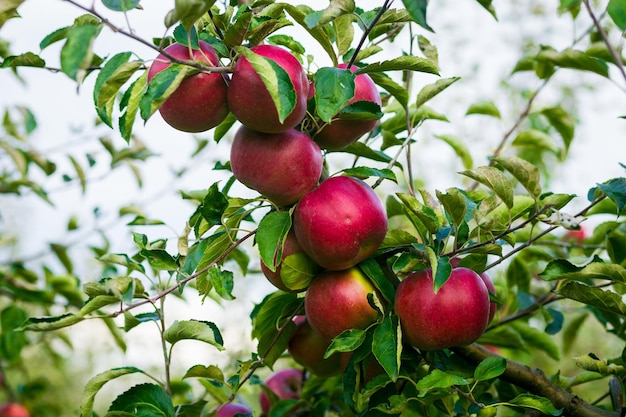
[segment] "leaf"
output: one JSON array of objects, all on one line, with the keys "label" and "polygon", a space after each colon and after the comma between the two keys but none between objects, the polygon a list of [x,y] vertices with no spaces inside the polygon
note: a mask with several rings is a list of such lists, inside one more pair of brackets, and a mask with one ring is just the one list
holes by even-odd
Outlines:
[{"label": "leaf", "polygon": [[[374,161],[387,163],[392,161],[392,158],[384,152],[375,150],[369,147],[362,142],[358,141],[354,142],[347,147],[339,151],[334,151],[337,152],[346,153],[365,158],[370,159]],[[332,154],[332,151],[327,152]]]},{"label": "leaf", "polygon": [[537,396],[532,394],[524,393],[525,394],[520,394],[514,398],[504,403],[497,403],[499,404],[503,404],[520,407],[536,409],[547,415],[558,416],[562,414],[562,409],[556,409],[552,404],[547,398]]},{"label": "leaf", "polygon": [[148,84],[145,92],[142,96],[139,103],[140,115],[145,122],[154,114],[163,103],[178,87],[183,80],[190,75],[194,74],[198,70],[189,66],[180,64],[170,64],[169,66],[155,74]]},{"label": "leaf", "polygon": [[503,374],[506,369],[507,365],[507,361],[503,358],[498,356],[489,357],[480,362],[474,371],[474,379],[477,381],[486,381],[497,377]]},{"label": "leaf", "polygon": [[507,207],[512,208],[514,203],[513,196],[513,186],[506,176],[498,169],[494,167],[484,166],[471,170],[467,170],[460,173],[486,186],[496,194],[504,203]]},{"label": "leaf", "polygon": [[220,331],[214,323],[205,321],[195,320],[184,320],[182,321],[176,321],[165,330],[164,335],[164,339],[172,345],[182,340],[196,340],[204,342],[216,347],[220,351],[224,350],[222,337]]},{"label": "leaf", "polygon": [[501,118],[501,114],[499,110],[493,101],[482,101],[471,104],[466,113],[466,115],[478,114],[491,116],[499,119]]},{"label": "leaf", "polygon": [[408,93],[405,87],[401,86],[385,73],[373,73],[368,74],[375,84],[381,87],[391,94],[402,106],[406,110],[408,107]]},{"label": "leaf", "polygon": [[91,378],[85,385],[81,401],[80,410],[80,415],[84,417],[93,416],[93,407],[96,395],[101,388],[108,382],[119,377],[135,373],[145,373],[137,367],[123,367],[121,368],[116,368],[105,371]]},{"label": "leaf", "polygon": [[140,105],[141,99],[145,92],[147,87],[147,75],[148,71],[145,71],[139,78],[132,83],[123,95],[120,105],[120,110],[125,110],[119,120],[119,127],[120,133],[127,143],[129,143],[131,138],[133,125]]},{"label": "leaf", "polygon": [[555,280],[579,280],[581,281],[593,279],[602,279],[617,283],[626,283],[626,269],[621,265],[597,261],[593,261],[587,264],[583,267],[576,266],[565,260],[559,259],[550,262],[539,276],[544,280],[548,281]]},{"label": "leaf", "polygon": [[144,249],[140,251],[140,255],[145,257],[153,268],[159,270],[174,271],[178,270],[178,264],[174,258],[168,253],[162,249]]},{"label": "leaf", "polygon": [[137,7],[141,0],[101,0],[104,6],[111,10],[123,12],[131,10]]},{"label": "leaf", "polygon": [[[27,52],[16,56],[7,56],[2,62],[0,68],[13,68],[22,66],[33,67],[37,67],[41,68],[45,67],[45,60],[39,56],[31,52]],[[0,20],[1,23],[1,17]]]},{"label": "leaf", "polygon": [[556,155],[560,154],[558,148],[550,136],[546,133],[540,130],[534,129],[529,129],[519,133],[511,143],[514,146],[524,146],[541,150],[548,150]]},{"label": "leaf", "polygon": [[24,0],[3,0],[0,4],[0,29],[6,21],[12,18],[19,16],[17,12],[17,8],[22,4]]},{"label": "leaf", "polygon": [[91,64],[93,56],[92,45],[95,39],[99,34],[102,28],[102,24],[95,25],[87,24],[86,25],[74,26],[69,29],[67,33],[67,40],[61,51],[61,70],[70,78],[80,83],[85,78],[87,67]]},{"label": "leaf", "polygon": [[175,8],[169,12],[165,19],[165,24],[168,28],[180,21],[188,31],[195,23],[198,20],[207,13],[207,12],[215,2],[215,0],[175,0]]},{"label": "leaf", "polygon": [[333,338],[324,356],[325,360],[333,354],[337,352],[352,352],[362,345],[366,338],[366,331],[361,329],[349,329],[344,331],[339,335]]},{"label": "leaf", "polygon": [[111,102],[115,99],[120,89],[143,64],[139,61],[127,62],[131,55],[130,52],[117,54],[107,61],[100,71],[96,80],[93,93],[95,106],[101,118],[107,125],[111,126],[111,110],[106,109],[112,109]]},{"label": "leaf", "polygon": [[458,227],[460,225],[464,222],[468,211],[466,195],[458,188],[448,188],[445,193],[436,190],[436,196],[452,220],[453,224]]},{"label": "leaf", "polygon": [[626,206],[626,177],[615,178],[601,184],[597,184],[597,186],[589,190],[588,197],[589,201],[593,201],[597,190],[601,191],[609,197],[615,204],[617,208],[617,215],[619,215]]},{"label": "leaf", "polygon": [[607,63],[599,59],[590,56],[581,51],[569,48],[559,52],[551,48],[545,48],[534,58],[540,62],[547,62],[560,67],[565,68],[588,71],[593,72],[607,78],[609,76]]},{"label": "leaf", "polygon": [[234,276],[232,272],[223,270],[220,267],[216,266],[209,269],[208,272],[208,279],[212,286],[215,290],[218,295],[225,300],[232,300],[236,298],[232,294],[234,286]]},{"label": "leaf", "polygon": [[[411,71],[422,72],[439,75],[437,66],[430,60],[425,58],[414,56],[410,56],[403,56],[389,60],[370,64],[360,69],[356,73],[358,74],[375,72],[398,71],[404,71],[408,70]],[[416,1],[414,0],[406,0],[409,1]]]},{"label": "leaf", "polygon": [[210,226],[219,225],[222,223],[222,218],[229,205],[229,202],[227,198],[223,193],[219,191],[217,182],[214,182],[208,190],[201,204],[198,209],[204,219]]},{"label": "leaf", "polygon": [[291,216],[289,212],[285,211],[275,211],[267,214],[262,218],[257,229],[256,238],[262,260],[269,269],[274,272],[281,259],[282,253],[282,246],[291,227]]},{"label": "leaf", "polygon": [[377,360],[392,381],[396,382],[399,376],[402,348],[402,331],[397,316],[393,315],[384,318],[383,321],[376,326],[373,336],[372,351]]},{"label": "leaf", "polygon": [[296,92],[288,73],[282,67],[272,60],[259,55],[255,53],[248,48],[243,47],[235,48],[250,64],[263,82],[275,105],[279,118],[279,122],[282,124],[295,108],[296,104]]},{"label": "leaf", "polygon": [[554,340],[547,334],[543,331],[530,326],[524,322],[516,322],[511,324],[512,326],[520,335],[529,349],[538,349],[543,351],[551,358],[556,361],[560,360],[560,351],[558,346]]},{"label": "leaf", "polygon": [[549,123],[554,127],[561,137],[564,143],[567,152],[574,137],[575,129],[575,122],[570,114],[565,111],[561,106],[554,106],[556,107],[545,108],[541,110],[541,114],[546,117]]},{"label": "leaf", "polygon": [[382,268],[375,259],[370,257],[360,263],[359,266],[363,272],[380,292],[386,301],[391,304],[395,297],[395,289],[386,276]]},{"label": "leaf", "polygon": [[496,164],[513,175],[528,192],[536,199],[541,195],[540,176],[539,169],[535,166],[527,161],[517,157],[513,156],[511,157],[497,157],[493,159]]},{"label": "leaf", "polygon": [[333,63],[333,65],[337,65],[338,61],[337,56],[335,53],[330,37],[321,27],[310,28],[305,21],[306,17],[312,10],[307,6],[297,6],[286,3],[276,3],[276,5],[281,7],[301,26],[316,40],[328,55]]},{"label": "leaf", "polygon": [[432,208],[421,203],[417,199],[417,198],[409,194],[403,193],[396,193],[402,203],[403,203],[407,210],[416,215],[430,233],[436,233],[440,227],[439,220],[435,212]]},{"label": "leaf", "polygon": [[316,72],[314,77],[315,89],[315,100],[317,113],[323,122],[327,123],[353,98],[355,93],[355,75],[350,70],[337,68],[323,67]]},{"label": "leaf", "polygon": [[486,10],[497,20],[498,20],[496,12],[494,6],[493,8],[492,0],[477,0],[480,5]]},{"label": "leaf", "polygon": [[578,282],[573,281],[567,283],[556,292],[565,297],[585,304],[591,306],[622,316],[626,316],[626,304],[622,301],[622,297],[618,294],[611,291],[589,286]]},{"label": "leaf", "polygon": [[435,138],[441,140],[447,144],[455,151],[456,155],[460,158],[464,168],[467,170],[471,169],[473,166],[473,159],[469,150],[465,144],[458,138],[454,136],[450,135],[434,135]]},{"label": "leaf", "polygon": [[427,24],[426,19],[426,14],[428,2],[427,0],[403,0],[403,4],[411,16],[414,21],[419,25],[428,30],[434,33],[434,30]]},{"label": "leaf", "polygon": [[444,90],[451,85],[460,79],[460,77],[451,77],[451,78],[438,79],[435,83],[424,86],[418,93],[415,105],[417,107],[421,106],[433,98]]},{"label": "leaf", "polygon": [[86,191],[87,182],[85,173],[82,167],[78,162],[72,155],[68,155],[68,157],[76,173],[78,179],[81,186],[81,191],[84,195]]},{"label": "leaf", "polygon": [[467,380],[461,376],[446,372],[439,369],[433,369],[431,372],[418,381],[416,388],[420,391],[419,397],[423,397],[427,391],[438,388],[447,388],[460,385],[463,386],[468,384]]},{"label": "leaf", "polygon": [[622,31],[626,30],[626,2],[623,0],[609,0],[607,11],[609,15],[613,21]]},{"label": "leaf", "polygon": [[207,366],[201,365],[195,365],[188,369],[182,379],[191,378],[203,378],[210,379],[214,381],[222,383],[225,382],[224,374],[218,366],[212,365]]},{"label": "leaf", "polygon": [[171,398],[165,390],[158,385],[146,383],[144,384],[136,385],[117,397],[112,403],[108,411],[109,413],[117,411],[125,412],[134,416],[147,417],[175,417],[175,411]]},{"label": "leaf", "polygon": [[341,16],[353,13],[356,7],[354,0],[331,0],[329,6],[325,9],[316,12],[310,13],[305,17],[304,21],[307,26],[312,29],[318,26],[327,24]]},{"label": "leaf", "polygon": [[345,175],[355,177],[361,179],[366,179],[370,177],[376,177],[390,180],[397,184],[397,179],[395,174],[392,170],[384,168],[379,169],[370,167],[362,166],[364,167],[360,167],[348,168],[341,171]]}]

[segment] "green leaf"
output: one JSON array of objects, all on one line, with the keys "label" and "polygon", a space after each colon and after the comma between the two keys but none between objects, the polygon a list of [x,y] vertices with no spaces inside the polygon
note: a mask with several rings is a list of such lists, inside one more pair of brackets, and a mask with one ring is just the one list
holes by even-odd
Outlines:
[{"label": "green leaf", "polygon": [[[436,257],[435,251],[431,252],[429,257],[431,262],[431,267],[434,273],[435,274],[433,278],[434,286],[433,286],[435,294],[438,293],[439,289],[447,282],[451,275],[452,267],[447,257],[441,258]],[[436,259],[436,268],[433,267],[433,259]],[[426,248],[428,249],[433,250],[430,248]]]},{"label": "green leaf", "polygon": [[440,388],[448,388],[454,386],[461,386],[468,385],[468,381],[461,376],[446,372],[439,369],[434,369],[417,383],[417,388],[420,392],[419,396],[422,397],[430,390]]},{"label": "green leaf", "polygon": [[141,99],[145,93],[147,86],[147,75],[148,71],[145,71],[138,79],[133,82],[123,95],[120,105],[120,110],[125,110],[119,120],[119,131],[128,144],[131,138],[133,125],[140,105]]},{"label": "green leaf", "polygon": [[436,190],[436,196],[452,220],[453,224],[457,226],[461,225],[465,220],[467,212],[467,197],[459,188],[448,188],[445,193]]},{"label": "green leaf", "polygon": [[424,86],[419,92],[416,101],[415,106],[419,107],[426,103],[444,90],[451,85],[460,79],[460,77],[451,77],[451,78],[438,79],[435,83]]},{"label": "green leaf", "polygon": [[155,74],[148,84],[145,92],[141,98],[139,104],[140,114],[143,120],[147,121],[152,116],[169,96],[174,92],[185,78],[197,72],[197,70],[189,66],[180,64],[170,64],[167,68]]},{"label": "green leaf", "polygon": [[159,270],[174,271],[178,270],[178,264],[174,258],[168,253],[164,250],[160,249],[144,249],[140,251],[140,255],[145,257],[153,268]]},{"label": "green leaf", "polygon": [[545,108],[541,110],[541,114],[546,117],[549,123],[554,127],[561,137],[564,143],[567,152],[574,137],[575,129],[575,122],[570,114],[565,111],[561,106],[554,106],[556,107]]},{"label": "green leaf", "polygon": [[114,101],[120,89],[143,64],[139,61],[127,62],[131,55],[130,52],[117,54],[107,61],[100,71],[96,80],[93,93],[95,106],[101,118],[107,125],[111,126],[111,115],[112,107],[111,102]]},{"label": "green leaf", "polygon": [[526,323],[517,321],[511,324],[511,325],[520,335],[529,349],[538,349],[544,351],[548,356],[556,361],[560,360],[560,351],[558,346],[552,337],[543,331],[533,327]]},{"label": "green leaf", "polygon": [[304,20],[305,24],[311,29],[321,25],[324,25],[336,19],[341,16],[354,13],[356,7],[354,0],[331,0],[329,5],[326,9],[308,14]]},{"label": "green leaf", "polygon": [[175,0],[175,8],[169,12],[165,19],[165,24],[168,28],[174,25],[179,21],[182,23],[185,28],[189,31],[191,27],[195,24],[195,22],[205,15],[210,9],[215,2],[215,0]]},{"label": "green leaf", "polygon": [[548,281],[555,280],[578,280],[583,281],[593,279],[602,279],[617,283],[626,283],[626,268],[616,264],[593,261],[582,267],[574,265],[567,260],[559,259],[550,262],[539,276],[544,280]]},{"label": "green leaf", "polygon": [[530,194],[537,199],[541,195],[540,176],[539,169],[535,166],[527,161],[514,156],[510,157],[501,157],[503,156],[494,158],[494,162],[499,166],[513,175]]},{"label": "green leaf", "polygon": [[115,411],[128,413],[134,416],[145,417],[175,417],[175,412],[171,397],[160,385],[146,383],[144,384],[136,385],[117,397],[112,403],[108,411],[108,415]]},{"label": "green leaf", "polygon": [[567,298],[575,300],[587,305],[595,307],[622,316],[626,316],[626,304],[622,301],[622,297],[615,292],[594,287],[589,286],[578,282],[573,281],[567,283],[556,292]]},{"label": "green leaf", "polygon": [[[343,55],[349,51],[354,38],[354,26],[355,16],[352,14],[345,14],[334,19],[332,23],[335,34],[335,41],[337,44],[338,55]],[[367,50],[368,51],[363,50],[359,51],[359,55],[355,61],[359,60],[363,60],[362,53],[379,50],[379,49],[375,47]],[[348,0],[353,2],[355,0]]]},{"label": "green leaf", "polygon": [[514,203],[513,196],[513,186],[507,177],[498,169],[494,167],[484,166],[471,170],[467,170],[460,173],[486,186],[496,194],[504,203],[507,207],[512,208]]},{"label": "green leaf", "polygon": [[375,84],[376,84],[391,94],[402,106],[406,110],[408,107],[408,93],[405,87],[401,86],[385,73],[373,73],[368,74]]},{"label": "green leaf", "polygon": [[504,404],[519,407],[536,409],[547,415],[558,416],[562,414],[562,409],[556,409],[552,404],[547,398],[537,396],[532,394],[524,393],[525,394],[520,394],[511,400],[504,403],[497,403],[500,404]]},{"label": "green leaf", "polygon": [[99,34],[103,26],[100,24],[96,25],[88,24],[71,27],[67,33],[67,40],[61,51],[61,70],[70,78],[80,83],[86,75],[88,66],[91,64],[93,56],[92,45],[95,39]]},{"label": "green leaf", "polygon": [[182,379],[191,378],[203,378],[210,379],[214,381],[222,383],[225,381],[224,374],[218,366],[212,365],[207,366],[201,365],[195,365],[188,369]]},{"label": "green leaf", "polygon": [[419,202],[416,197],[405,193],[396,193],[400,200],[408,210],[419,218],[419,219],[430,233],[435,233],[439,230],[440,226],[439,220],[434,210],[430,207]]},{"label": "green leaf", "polygon": [[330,67],[323,67],[316,72],[314,77],[315,89],[315,100],[317,113],[322,120],[327,123],[343,108],[354,97],[355,85],[355,76],[350,70]]},{"label": "green leaf", "polygon": [[351,352],[353,351],[363,344],[366,338],[366,331],[361,329],[348,329],[343,332],[332,340],[323,358],[329,358],[333,354],[337,352]]},{"label": "green leaf", "polygon": [[477,0],[480,5],[487,10],[497,21],[497,15],[495,9],[492,4],[492,0]]},{"label": "green leaf", "polygon": [[590,190],[588,194],[588,199],[592,202],[595,198],[596,191],[599,190],[608,196],[615,204],[617,208],[617,215],[619,215],[626,206],[626,177],[612,179],[604,183],[600,184]]},{"label": "green leaf", "polygon": [[540,130],[534,129],[529,129],[519,133],[511,143],[514,146],[523,146],[533,148],[540,150],[547,150],[559,156],[559,150],[558,148],[550,136],[546,133]]},{"label": "green leaf", "polygon": [[215,347],[219,350],[224,350],[222,337],[220,331],[214,323],[205,321],[195,320],[184,320],[182,321],[176,321],[165,330],[164,335],[165,340],[172,345],[182,340],[198,340],[209,344]]},{"label": "green leaf", "polygon": [[242,47],[236,49],[238,53],[245,57],[262,80],[276,107],[279,118],[279,122],[283,123],[288,116],[292,113],[296,105],[296,92],[288,73],[282,67],[272,60],[261,56],[255,53],[248,48]]},{"label": "green leaf", "polygon": [[247,7],[241,9],[237,16],[237,20],[227,28],[224,34],[224,43],[228,48],[233,48],[242,44],[248,34],[253,17],[252,13]]},{"label": "green leaf", "polygon": [[[412,71],[421,72],[439,75],[438,67],[430,60],[425,58],[414,56],[409,56],[407,55],[384,61],[370,64],[360,69],[356,72],[357,74],[377,72],[396,71]],[[415,0],[407,0],[411,2]]]},{"label": "green leaf", "polygon": [[294,253],[284,258],[281,264],[280,271],[280,278],[287,288],[293,291],[300,292],[307,288],[311,282],[320,271],[320,266],[304,253]]},{"label": "green leaf", "polygon": [[506,369],[507,365],[507,361],[503,358],[498,356],[489,357],[480,362],[474,371],[474,379],[477,381],[486,381],[497,377],[503,374]]},{"label": "green leaf", "polygon": [[345,175],[354,177],[362,179],[366,179],[372,177],[376,177],[390,180],[397,184],[397,179],[395,174],[392,170],[384,168],[379,169],[370,167],[362,166],[364,167],[360,167],[348,168],[341,171]]},{"label": "green leaf", "polygon": [[78,162],[72,155],[68,155],[68,157],[76,173],[78,179],[81,186],[81,191],[84,195],[86,191],[87,181],[85,173],[82,167]]},{"label": "green leaf", "polygon": [[380,106],[376,103],[365,100],[354,102],[344,107],[337,116],[338,119],[345,120],[379,120],[383,115]]},{"label": "green leaf", "polygon": [[291,216],[289,212],[285,211],[275,211],[267,214],[262,218],[257,229],[256,238],[262,260],[271,271],[275,271],[277,266],[280,262],[282,254],[282,247],[286,237],[291,227]]},{"label": "green leaf", "polygon": [[333,65],[337,65],[338,61],[334,48],[329,35],[327,33],[322,27],[317,27],[311,28],[306,24],[305,19],[312,10],[307,6],[297,6],[286,3],[276,3],[276,5],[281,7],[301,26],[316,40],[331,59]]},{"label": "green leaf", "polygon": [[450,135],[434,135],[434,137],[444,142],[450,146],[461,160],[463,166],[467,171],[473,167],[473,159],[469,150],[462,140],[454,136]]},{"label": "green leaf", "polygon": [[559,67],[593,72],[607,78],[609,76],[607,63],[599,59],[590,56],[581,51],[569,48],[559,52],[551,48],[544,48],[535,58],[538,62],[542,63],[546,62]]},{"label": "green leaf", "polygon": [[131,10],[137,7],[141,0],[102,0],[102,3],[110,10],[123,12]]},{"label": "green leaf", "polygon": [[0,68],[13,68],[21,66],[33,67],[37,67],[41,68],[45,67],[45,60],[39,56],[31,52],[27,52],[16,56],[9,56],[4,59]]},{"label": "green leaf", "polygon": [[434,30],[427,24],[426,19],[426,14],[428,2],[427,0],[403,0],[403,4],[411,16],[414,21],[419,25],[428,30],[434,33]]},{"label": "green leaf", "polygon": [[613,21],[622,31],[626,30],[626,1],[622,0],[609,0],[607,11],[609,15]]},{"label": "green leaf", "polygon": [[6,21],[12,18],[19,16],[17,12],[17,8],[22,4],[24,0],[3,0],[0,4],[0,29]]},{"label": "green leaf", "polygon": [[208,279],[218,295],[226,300],[232,300],[236,298],[232,294],[234,286],[234,276],[232,272],[224,270],[217,266],[209,269],[208,272]]},{"label": "green leaf", "polygon": [[84,417],[91,416],[93,415],[93,407],[96,395],[105,384],[110,381],[119,377],[135,373],[144,373],[143,371],[135,367],[124,367],[120,368],[116,368],[105,371],[91,378],[86,384],[83,391],[80,408],[80,415]]},{"label": "green leaf", "polygon": [[358,141],[354,142],[345,148],[340,151],[334,151],[337,152],[346,153],[365,158],[370,159],[374,161],[387,163],[392,161],[392,158],[384,152],[375,150],[369,147],[362,142]]},{"label": "green leaf", "polygon": [[372,352],[391,380],[395,383],[399,376],[402,348],[402,332],[397,316],[392,315],[387,317],[374,329],[372,348]]},{"label": "green leaf", "polygon": [[210,226],[219,225],[222,223],[222,219],[227,208],[228,208],[229,202],[227,198],[218,188],[218,182],[212,184],[198,209],[204,219]]},{"label": "green leaf", "polygon": [[499,119],[501,118],[501,114],[496,104],[492,101],[482,101],[471,104],[466,113],[466,115],[478,114],[491,116]]},{"label": "green leaf", "polygon": [[375,259],[370,257],[359,264],[360,268],[363,272],[380,292],[386,301],[391,304],[395,297],[395,289],[385,274],[382,268]]}]

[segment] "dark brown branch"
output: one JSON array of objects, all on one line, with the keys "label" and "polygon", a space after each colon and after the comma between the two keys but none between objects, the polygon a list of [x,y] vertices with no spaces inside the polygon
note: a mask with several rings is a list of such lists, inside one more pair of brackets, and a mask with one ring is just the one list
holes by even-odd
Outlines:
[{"label": "dark brown branch", "polygon": [[[591,405],[576,395],[569,392],[553,384],[541,370],[537,369],[533,369],[520,363],[507,359],[507,366],[505,371],[500,378],[530,392],[531,393],[548,399],[558,409],[563,409],[563,416],[590,417],[619,417],[619,413],[605,410],[601,408]],[[477,344],[473,344],[465,347],[453,348],[454,352],[467,360],[476,364],[489,357],[498,356],[489,350]]]}]

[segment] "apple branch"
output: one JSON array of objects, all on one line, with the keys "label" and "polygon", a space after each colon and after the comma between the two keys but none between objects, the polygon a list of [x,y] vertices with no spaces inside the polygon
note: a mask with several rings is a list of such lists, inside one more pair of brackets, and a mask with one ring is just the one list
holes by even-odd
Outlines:
[{"label": "apple branch", "polygon": [[[576,395],[563,389],[552,383],[548,377],[539,369],[533,369],[527,366],[506,358],[507,366],[505,372],[499,377],[503,380],[513,384],[531,393],[548,399],[557,408],[563,410],[563,415],[567,416],[586,417],[620,417],[620,412],[608,411],[593,405],[585,401]],[[460,356],[473,363],[477,364],[490,357],[499,356],[489,350],[477,344],[473,344],[468,346],[451,349]]]}]

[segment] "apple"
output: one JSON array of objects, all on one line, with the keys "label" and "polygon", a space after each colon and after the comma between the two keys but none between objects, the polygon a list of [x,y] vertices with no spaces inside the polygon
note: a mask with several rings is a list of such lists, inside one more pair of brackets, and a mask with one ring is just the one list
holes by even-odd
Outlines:
[{"label": "apple", "polygon": [[479,275],[471,269],[460,267],[452,269],[450,277],[437,293],[434,292],[432,270],[428,269],[412,272],[403,279],[397,288],[394,304],[394,309],[399,319],[405,339],[412,345],[421,350],[434,350],[467,345],[477,340],[484,332],[488,323],[490,311],[489,293],[485,284]]},{"label": "apple", "polygon": [[565,235],[565,239],[568,241],[573,241],[577,243],[582,243],[586,240],[587,236],[587,232],[585,228],[581,225],[579,229],[568,230],[566,234]]},{"label": "apple", "polygon": [[297,240],[305,253],[319,265],[329,270],[341,270],[348,269],[374,254],[384,239],[388,226],[386,213],[380,199],[372,188],[361,180],[347,176],[338,176],[325,179],[319,186],[305,194],[296,206],[293,217],[293,225]]},{"label": "apple", "polygon": [[314,278],[305,294],[305,314],[312,328],[325,338],[332,339],[344,331],[350,329],[364,329],[377,320],[379,312],[371,306],[368,300],[368,295],[372,294],[381,299],[372,283],[356,266],[350,269],[339,271],[324,271]]},{"label": "apple", "polygon": [[[371,131],[377,125],[377,120],[346,120],[336,119],[325,125],[317,132],[313,135],[313,139],[319,144],[321,148],[329,150],[339,150],[343,149],[360,138],[364,134]],[[375,84],[369,75],[365,74],[358,74],[355,78],[355,90],[353,98],[346,104],[349,105],[361,101],[367,101],[382,105],[381,96]],[[353,73],[357,71],[359,67],[353,66],[350,69]],[[343,69],[347,68],[347,63],[337,65]]]},{"label": "apple", "polygon": [[[486,272],[479,273],[479,275],[485,284],[489,293],[495,296],[496,294],[496,289],[492,279]],[[489,318],[489,322],[491,322],[495,315],[498,305],[496,302],[491,302],[490,305]],[[457,268],[462,259],[460,258],[453,258],[449,260],[451,265],[453,268]]]},{"label": "apple", "polygon": [[[221,123],[229,113],[227,101],[227,83],[222,73],[200,72],[185,78],[174,92],[160,106],[159,111],[164,121],[177,130],[188,132],[202,132],[210,129]],[[219,66],[219,58],[214,48],[208,43],[204,41],[199,41],[199,49],[190,50],[187,46],[178,43],[174,43],[165,48],[166,52],[173,57],[183,60],[195,60],[211,66]],[[149,83],[155,75],[169,66],[171,62],[165,55],[159,54],[148,70],[147,79]]]},{"label": "apple", "polygon": [[251,409],[247,406],[239,403],[230,402],[216,407],[211,411],[218,411],[213,417],[222,417],[249,416],[251,417],[253,414]]},{"label": "apple", "polygon": [[5,403],[0,409],[0,417],[30,417],[29,411],[22,405],[18,403]]},{"label": "apple", "polygon": [[[296,400],[300,398],[302,391],[302,387],[304,379],[304,374],[302,370],[294,368],[288,368],[274,373],[265,381],[265,386],[276,395],[279,400],[288,399],[292,399]],[[272,403],[269,396],[265,391],[261,391],[259,398],[260,404],[263,414],[268,414],[272,406]]]},{"label": "apple", "polygon": [[323,166],[323,160],[320,148],[305,133],[292,129],[282,132],[273,134],[260,132],[241,126],[237,131],[234,137],[230,152],[230,161],[233,174],[239,181],[248,187],[257,191],[275,204],[281,207],[293,204],[314,187],[319,180]]},{"label": "apple", "polygon": [[297,316],[294,320],[296,323],[296,329],[289,341],[288,346],[288,352],[296,362],[317,376],[326,377],[336,375],[340,372],[340,356],[337,352],[326,358],[324,358],[325,353],[331,342],[330,339],[325,338],[312,328],[305,316]]},{"label": "apple", "polygon": [[260,267],[265,277],[276,287],[286,292],[300,292],[305,290],[316,273],[319,272],[320,267],[314,262],[304,253],[297,240],[292,228],[286,236],[284,243],[280,261],[277,266],[274,272],[261,260]]},{"label": "apple", "polygon": [[304,69],[296,57],[287,50],[281,47],[272,45],[259,45],[251,48],[254,53],[272,61],[282,68],[289,76],[294,88],[296,96],[295,107],[281,124],[275,104],[261,78],[246,57],[239,57],[234,65],[227,96],[228,103],[231,111],[240,122],[251,129],[268,133],[278,133],[295,127],[306,117],[307,99],[309,91],[309,81]]}]

